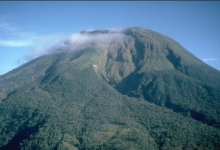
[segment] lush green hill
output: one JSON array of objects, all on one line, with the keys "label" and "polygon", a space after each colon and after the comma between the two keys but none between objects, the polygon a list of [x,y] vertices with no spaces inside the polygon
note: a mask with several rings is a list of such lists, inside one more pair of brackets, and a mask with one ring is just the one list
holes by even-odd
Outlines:
[{"label": "lush green hill", "polygon": [[[0,77],[0,149],[124,149],[147,149],[151,150],[166,149],[220,149],[219,110],[220,90],[220,72],[207,65],[186,50],[178,43],[168,37],[152,31],[138,27],[132,27],[119,32],[124,36],[115,36],[103,44],[97,41],[80,50],[70,51],[62,50],[61,52],[39,57]],[[108,30],[98,31],[91,32],[82,32],[81,34],[92,35],[109,34]]]}]

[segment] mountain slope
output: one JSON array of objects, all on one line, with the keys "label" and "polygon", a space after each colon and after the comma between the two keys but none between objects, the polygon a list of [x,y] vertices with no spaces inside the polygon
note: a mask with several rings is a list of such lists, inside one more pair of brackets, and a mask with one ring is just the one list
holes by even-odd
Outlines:
[{"label": "mountain slope", "polygon": [[[0,77],[0,125],[0,149],[122,149],[208,149],[220,149],[220,132],[218,128],[219,116],[219,80],[220,72],[206,65],[173,40],[158,33],[138,27],[134,27],[120,31],[126,36],[118,36],[111,38],[105,44],[95,42],[80,50],[59,52],[39,57]],[[107,34],[108,30],[102,31],[84,32],[80,34],[96,35]]]},{"label": "mountain slope", "polygon": [[173,109],[174,111],[211,125],[219,126],[219,113],[220,85],[220,72],[201,61],[175,41],[167,37],[155,32],[138,27],[125,29],[124,34],[133,36],[131,38],[118,40],[112,43],[112,47],[108,49],[108,59],[105,67],[108,83],[117,89],[121,93],[129,96],[142,98],[150,102]]}]

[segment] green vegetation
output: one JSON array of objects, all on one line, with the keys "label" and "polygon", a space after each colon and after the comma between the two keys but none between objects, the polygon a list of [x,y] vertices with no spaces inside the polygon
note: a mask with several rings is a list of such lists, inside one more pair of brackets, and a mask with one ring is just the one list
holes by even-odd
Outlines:
[{"label": "green vegetation", "polygon": [[[115,149],[120,150],[124,149],[175,150],[186,150],[190,149],[197,150],[207,149],[211,150],[220,149],[219,110],[220,90],[220,72],[208,66],[194,56],[173,40],[158,33],[138,27],[123,30],[123,32],[130,37],[113,39],[108,47],[98,44],[93,44],[89,48],[79,51],[56,53],[40,57],[0,77],[0,150],[9,149],[69,149],[73,150],[98,149]],[[100,33],[97,31],[90,34]]]}]

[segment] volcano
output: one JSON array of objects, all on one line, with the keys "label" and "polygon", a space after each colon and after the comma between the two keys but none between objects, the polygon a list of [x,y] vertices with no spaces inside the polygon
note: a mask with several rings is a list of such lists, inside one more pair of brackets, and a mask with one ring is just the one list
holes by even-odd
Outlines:
[{"label": "volcano", "polygon": [[206,64],[188,51],[176,41],[159,33],[139,27],[133,27],[120,30],[107,30],[83,31],[60,44],[60,46],[56,46],[46,55],[41,56],[5,74],[0,77],[0,150],[11,149],[67,149],[76,150],[99,149],[120,150],[124,149],[133,150],[145,150],[198,149],[220,149],[220,72]]}]

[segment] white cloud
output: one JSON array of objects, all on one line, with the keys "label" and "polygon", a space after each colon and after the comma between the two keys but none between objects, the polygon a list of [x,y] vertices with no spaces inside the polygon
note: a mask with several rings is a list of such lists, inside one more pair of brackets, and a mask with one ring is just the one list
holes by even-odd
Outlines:
[{"label": "white cloud", "polygon": [[33,43],[36,46],[28,52],[24,57],[25,59],[29,61],[30,60],[42,55],[44,55],[48,53],[49,53],[49,47],[50,47],[61,40],[65,37],[66,37],[66,36],[59,33],[53,33],[55,34],[50,34],[42,36],[34,40]]},{"label": "white cloud", "polygon": [[209,58],[207,59],[201,59],[204,61],[216,61],[220,59],[210,58]]},{"label": "white cloud", "polygon": [[108,46],[109,42],[113,39],[119,38],[123,38],[127,37],[125,35],[121,33],[116,31],[117,30],[109,30],[109,32],[107,33],[93,33],[95,34],[89,33],[77,33],[73,34],[59,45],[66,48],[69,50],[75,50],[84,49],[89,46],[90,46],[90,44],[98,42],[107,46]]},{"label": "white cloud", "polygon": [[16,40],[18,41],[14,40],[1,40],[0,38],[0,46],[13,47],[24,47],[29,46],[33,43],[32,42],[31,40]]},{"label": "white cloud", "polygon": [[91,44],[97,43],[102,44],[107,47],[109,43],[110,43],[112,39],[120,38],[125,39],[123,38],[128,38],[128,36],[126,36],[122,33],[121,33],[119,29],[111,29],[107,31],[109,32],[103,33],[91,33],[87,32],[79,33],[75,33],[67,37],[67,36],[58,33],[56,34],[51,34],[43,36],[33,41],[35,47],[32,49],[24,56],[25,60],[29,61],[30,60],[40,56],[52,53],[63,51],[71,51],[84,49],[88,48]]},{"label": "white cloud", "polygon": [[22,30],[17,28],[6,22],[2,22],[4,23],[0,23],[0,31],[1,35],[0,42],[0,46],[13,47],[24,47],[31,46],[33,44],[33,40],[37,38],[39,36],[36,33],[32,32],[22,31]]}]

